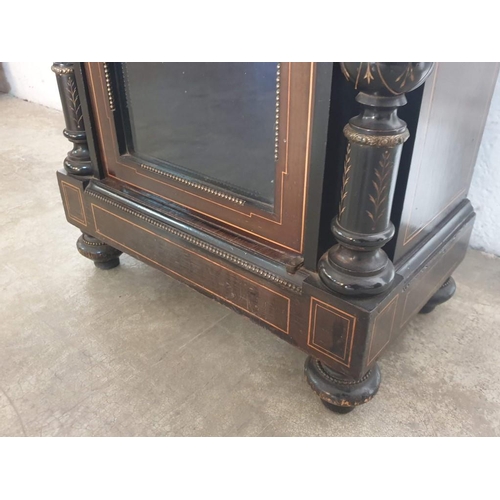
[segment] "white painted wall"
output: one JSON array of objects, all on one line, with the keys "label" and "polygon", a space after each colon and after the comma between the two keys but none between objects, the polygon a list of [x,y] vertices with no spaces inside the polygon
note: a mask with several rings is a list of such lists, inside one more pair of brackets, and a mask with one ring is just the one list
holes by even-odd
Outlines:
[{"label": "white painted wall", "polygon": [[[477,217],[471,241],[471,246],[500,256],[500,77],[496,87],[479,152],[469,196],[477,212]],[[55,76],[50,69],[52,63],[24,63],[3,63],[5,74],[11,88],[11,93],[18,97],[57,109],[61,109],[60,101]]]},{"label": "white painted wall", "polygon": [[58,91],[55,74],[51,71],[52,62],[12,62],[8,63],[3,63],[3,66],[6,78],[11,87],[10,92],[14,96],[49,107],[61,110],[61,104]]},{"label": "white painted wall", "polygon": [[472,247],[500,256],[500,77],[497,82],[481,143],[475,168],[471,187],[469,193],[469,197],[476,211],[477,215],[471,240]]}]

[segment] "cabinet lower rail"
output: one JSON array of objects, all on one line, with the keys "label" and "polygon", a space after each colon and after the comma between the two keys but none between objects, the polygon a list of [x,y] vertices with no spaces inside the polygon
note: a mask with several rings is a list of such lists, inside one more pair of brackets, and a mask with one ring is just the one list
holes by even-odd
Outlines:
[{"label": "cabinet lower rail", "polygon": [[284,264],[236,245],[229,244],[227,238],[220,238],[199,226],[194,230],[175,219],[105,189],[97,183],[58,171],[58,179],[67,220],[87,235],[117,250],[130,255],[158,269],[247,316],[309,354],[322,364],[316,366],[319,373],[336,373],[358,382],[375,369],[377,360],[413,317],[442,286],[465,256],[474,216],[470,203],[464,203],[436,234],[399,267],[393,286],[385,294],[363,299],[343,297],[327,289],[321,282],[316,273],[301,269],[291,273]]}]

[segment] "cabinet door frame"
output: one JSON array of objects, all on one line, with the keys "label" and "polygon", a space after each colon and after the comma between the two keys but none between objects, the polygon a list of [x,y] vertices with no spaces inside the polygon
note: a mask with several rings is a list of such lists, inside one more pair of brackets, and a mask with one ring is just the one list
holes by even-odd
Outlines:
[{"label": "cabinet door frame", "polygon": [[277,78],[277,102],[275,129],[278,133],[276,142],[277,150],[274,205],[271,210],[263,208],[261,204],[235,194],[220,187],[149,162],[142,162],[127,153],[120,152],[117,128],[121,119],[117,111],[122,101],[118,100],[116,84],[112,77],[112,63],[84,63],[89,89],[90,102],[94,117],[102,167],[105,176],[147,192],[184,208],[208,221],[212,221],[238,233],[286,251],[301,254],[304,250],[307,192],[310,164],[316,63],[280,63]]}]

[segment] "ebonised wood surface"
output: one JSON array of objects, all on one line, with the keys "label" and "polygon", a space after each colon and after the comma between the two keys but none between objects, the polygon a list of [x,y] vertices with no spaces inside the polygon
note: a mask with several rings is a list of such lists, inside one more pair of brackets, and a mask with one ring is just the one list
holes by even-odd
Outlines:
[{"label": "ebonised wood surface", "polygon": [[[327,407],[343,414],[370,400],[377,392],[381,377],[376,361],[419,311],[427,312],[451,297],[454,291],[453,272],[466,254],[475,213],[465,196],[499,65],[482,63],[470,72],[467,65],[440,65],[426,85],[409,93],[406,107],[403,94],[416,85],[413,80],[427,76],[428,63],[345,63],[343,69],[336,63],[281,63],[281,82],[287,89],[286,105],[281,99],[277,126],[278,148],[273,206],[242,196],[221,186],[209,176],[220,177],[220,172],[205,173],[206,183],[184,167],[182,176],[164,165],[169,149],[161,150],[161,140],[152,136],[150,161],[141,165],[126,148],[124,122],[130,110],[119,79],[121,65],[110,63],[56,63],[54,67],[65,112],[66,135],[76,146],[58,177],[66,218],[84,233],[77,244],[80,252],[104,268],[116,266],[121,252],[127,252],[250,318],[310,355],[305,368],[308,381]],[[328,222],[341,212],[348,217],[339,220],[354,231],[355,241],[345,243],[353,260],[375,234],[383,235],[374,244],[381,246],[392,236],[391,222],[396,235],[381,251],[385,263],[395,267],[389,281],[372,296],[348,296],[331,288],[317,273],[317,256],[335,244]],[[375,195],[370,188],[385,180],[391,196],[380,196],[383,217],[373,213]],[[351,163],[357,174],[353,191],[346,195],[346,173]],[[398,243],[408,229],[418,233],[406,251]],[[366,125],[369,113],[379,117],[380,131]],[[357,97],[364,110],[358,118],[359,108],[355,100],[359,90],[367,91]],[[200,156],[190,151],[183,166]],[[176,161],[182,164],[185,136]],[[355,131],[342,132],[349,119]],[[382,176],[385,161],[392,175]],[[467,75],[463,87],[457,80],[462,73]],[[461,193],[449,203],[451,191]],[[408,124],[409,139],[400,118]],[[361,219],[369,211],[374,219]],[[398,156],[405,141],[396,175]],[[145,113],[141,127],[147,130]],[[200,120],[203,131],[207,117]]]}]

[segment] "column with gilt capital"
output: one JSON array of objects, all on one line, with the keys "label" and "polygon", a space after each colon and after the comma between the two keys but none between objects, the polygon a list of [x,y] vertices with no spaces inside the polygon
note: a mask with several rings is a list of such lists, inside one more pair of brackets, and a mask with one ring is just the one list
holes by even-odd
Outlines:
[{"label": "column with gilt capital", "polygon": [[409,133],[405,122],[398,117],[397,108],[406,104],[405,94],[419,87],[431,73],[434,63],[377,63],[356,62],[341,64],[343,74],[360,91],[356,98],[361,107],[360,114],[349,121],[343,131],[348,141],[345,160],[339,211],[331,226],[334,235],[338,243],[322,256],[318,265],[318,272],[324,284],[333,291],[347,295],[371,295],[381,293],[390,287],[395,275],[394,266],[382,248],[394,236],[394,227],[390,220],[390,215],[403,143],[408,139]]},{"label": "column with gilt capital", "polygon": [[63,132],[64,136],[73,144],[72,150],[68,152],[63,164],[66,171],[70,174],[80,176],[89,176],[93,174],[93,170],[89,153],[86,133],[84,125],[81,101],[75,78],[75,63],[69,62],[55,62],[52,66],[52,70],[56,76],[66,126]]},{"label": "column with gilt capital", "polygon": [[[83,178],[95,175],[90,156],[85,128],[81,101],[75,75],[76,63],[70,62],[54,62],[51,69],[55,73],[60,96],[65,123],[63,134],[73,145],[72,149],[68,152],[63,164],[65,171],[72,176]],[[80,254],[93,261],[96,267],[103,269],[111,269],[119,265],[119,257],[122,252],[106,244],[90,234],[83,233],[77,241],[77,248]]]}]

